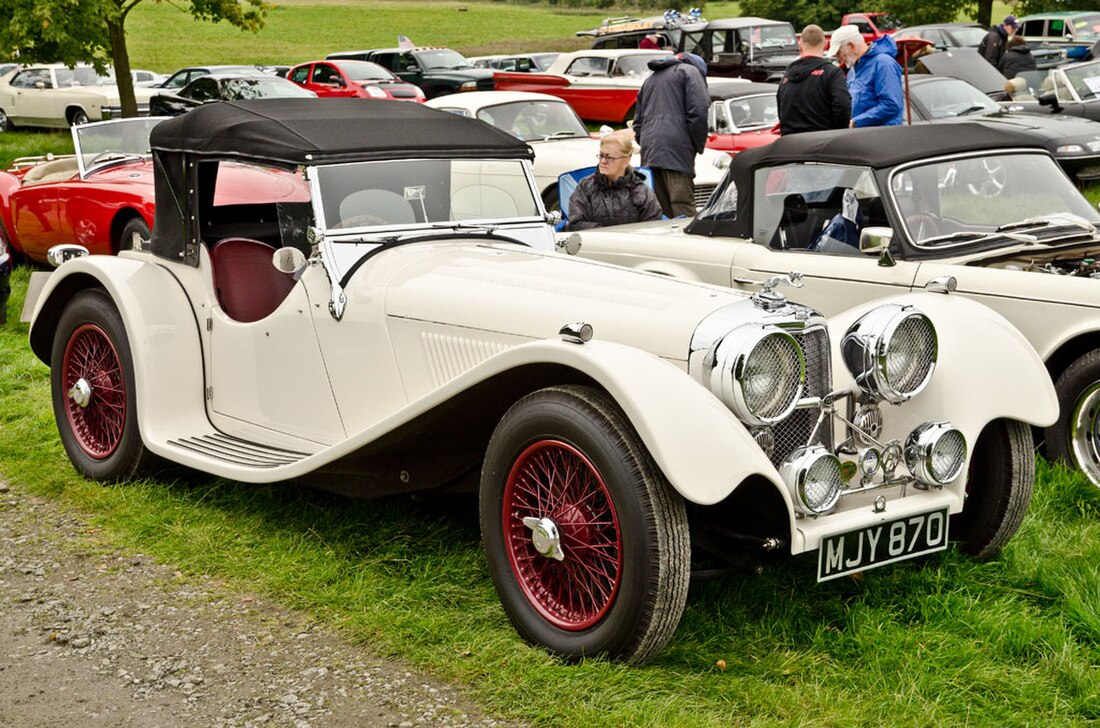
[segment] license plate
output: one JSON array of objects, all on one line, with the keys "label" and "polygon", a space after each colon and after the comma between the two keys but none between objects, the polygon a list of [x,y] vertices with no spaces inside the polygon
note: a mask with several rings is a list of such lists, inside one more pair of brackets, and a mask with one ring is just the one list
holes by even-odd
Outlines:
[{"label": "license plate", "polygon": [[949,511],[946,507],[939,510],[908,516],[843,533],[824,537],[819,549],[818,582],[825,581],[849,574],[929,553],[946,549],[948,542]]}]

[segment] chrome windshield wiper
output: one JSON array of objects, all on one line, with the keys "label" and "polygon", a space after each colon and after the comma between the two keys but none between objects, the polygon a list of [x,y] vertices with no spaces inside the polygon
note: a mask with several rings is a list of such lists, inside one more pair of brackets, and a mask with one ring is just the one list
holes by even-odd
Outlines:
[{"label": "chrome windshield wiper", "polygon": [[560,130],[547,135],[541,135],[543,140],[544,141],[559,138],[589,138],[587,134],[579,134],[574,131],[564,130]]},{"label": "chrome windshield wiper", "polygon": [[920,245],[925,245],[952,242],[968,241],[975,242],[989,240],[995,238],[1003,238],[1027,244],[1035,244],[1039,242],[1038,238],[1032,235],[996,230],[992,232],[960,231],[926,238],[916,241]]},{"label": "chrome windshield wiper", "polygon": [[983,105],[973,105],[961,111],[955,115],[959,117],[971,114],[979,111],[983,111],[987,110],[987,107]]},{"label": "chrome windshield wiper", "polygon": [[1095,233],[1097,229],[1095,225],[1080,217],[1071,213],[1037,216],[999,226],[995,232],[1001,232],[1023,228],[1034,227],[1069,226],[1078,228],[1089,233]]}]

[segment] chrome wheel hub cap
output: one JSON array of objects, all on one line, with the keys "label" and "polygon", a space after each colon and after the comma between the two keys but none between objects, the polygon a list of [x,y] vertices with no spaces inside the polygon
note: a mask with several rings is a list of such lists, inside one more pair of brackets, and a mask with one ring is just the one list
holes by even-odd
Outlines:
[{"label": "chrome wheel hub cap", "polygon": [[70,389],[68,393],[69,398],[78,406],[82,408],[86,408],[90,402],[92,395],[92,387],[86,379],[80,377]]},{"label": "chrome wheel hub cap", "polygon": [[532,544],[536,551],[547,558],[553,558],[559,561],[564,560],[564,554],[561,547],[561,540],[559,531],[555,522],[549,518],[524,517],[523,522],[526,527],[531,530],[531,538]]},{"label": "chrome wheel hub cap", "polygon": [[1100,485],[1100,381],[1089,386],[1078,398],[1070,422],[1070,446],[1076,464],[1086,475],[1094,485]]}]

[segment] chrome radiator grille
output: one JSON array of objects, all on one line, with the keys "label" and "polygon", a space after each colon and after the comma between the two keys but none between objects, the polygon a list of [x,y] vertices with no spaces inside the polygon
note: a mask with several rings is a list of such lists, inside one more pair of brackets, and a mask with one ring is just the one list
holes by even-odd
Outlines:
[{"label": "chrome radiator grille", "polygon": [[[825,329],[818,328],[801,333],[792,333],[803,349],[806,363],[806,385],[803,397],[819,397],[828,394],[831,388],[831,375],[829,337]],[[809,438],[819,417],[819,410],[815,408],[795,410],[788,418],[773,427],[775,445],[772,457],[772,463],[778,465],[796,448],[810,443]],[[826,419],[818,430],[812,442],[830,448],[832,444],[832,419]]]},{"label": "chrome radiator grille", "polygon": [[701,210],[705,206],[716,187],[717,186],[712,184],[702,185],[696,184],[694,187],[694,199],[696,208]]}]

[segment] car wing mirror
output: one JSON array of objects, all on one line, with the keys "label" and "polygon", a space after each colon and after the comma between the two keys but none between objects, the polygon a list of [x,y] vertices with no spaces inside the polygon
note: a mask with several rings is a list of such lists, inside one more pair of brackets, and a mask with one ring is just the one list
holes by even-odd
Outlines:
[{"label": "car wing mirror", "polygon": [[1060,111],[1061,107],[1058,101],[1056,93],[1053,91],[1048,91],[1040,94],[1038,97],[1038,103],[1042,106],[1050,106],[1054,112]]},{"label": "car wing mirror", "polygon": [[893,235],[893,230],[889,227],[881,227],[872,226],[864,228],[860,233],[859,244],[860,251],[867,255],[880,255],[879,265],[883,267],[891,267],[895,264],[889,250]]},{"label": "car wing mirror", "polygon": [[294,280],[298,280],[308,265],[308,262],[304,253],[297,248],[286,246],[278,249],[273,253],[272,262],[274,267],[281,272],[291,276]]},{"label": "car wing mirror", "polygon": [[555,243],[555,247],[558,252],[570,255],[576,255],[580,250],[582,244],[581,237],[578,233],[574,232],[566,236],[558,236]]},{"label": "car wing mirror", "polygon": [[410,73],[419,73],[420,69],[418,65],[414,64],[410,64],[405,68],[405,72]]}]

